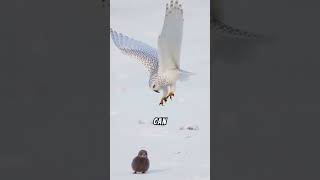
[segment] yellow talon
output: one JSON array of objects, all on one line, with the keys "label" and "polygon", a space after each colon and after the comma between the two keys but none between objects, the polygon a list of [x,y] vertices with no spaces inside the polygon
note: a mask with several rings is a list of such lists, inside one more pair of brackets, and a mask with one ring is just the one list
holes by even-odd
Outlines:
[{"label": "yellow talon", "polygon": [[165,104],[163,103],[167,101],[167,97],[162,97],[160,103],[158,104],[163,106]]},{"label": "yellow talon", "polygon": [[172,101],[172,98],[174,95],[173,91],[172,93],[171,91],[167,96],[166,98],[170,98]]}]

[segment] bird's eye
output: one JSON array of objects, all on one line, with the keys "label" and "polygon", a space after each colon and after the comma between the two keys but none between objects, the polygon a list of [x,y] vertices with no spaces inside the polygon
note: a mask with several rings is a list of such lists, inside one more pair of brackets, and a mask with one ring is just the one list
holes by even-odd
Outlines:
[{"label": "bird's eye", "polygon": [[153,85],[153,88],[155,88],[155,85]]}]

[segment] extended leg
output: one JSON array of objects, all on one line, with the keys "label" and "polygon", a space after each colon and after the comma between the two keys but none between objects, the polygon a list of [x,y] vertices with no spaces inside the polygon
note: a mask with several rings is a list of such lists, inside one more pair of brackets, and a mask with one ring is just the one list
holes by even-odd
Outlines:
[{"label": "extended leg", "polygon": [[163,103],[167,101],[167,99],[168,87],[164,87],[163,92],[163,96],[160,101],[159,105],[163,105],[162,106],[165,104]]},{"label": "extended leg", "polygon": [[176,86],[175,84],[172,84],[170,87],[169,93],[167,94],[166,98],[170,98],[172,101],[172,98],[174,95],[175,90]]}]

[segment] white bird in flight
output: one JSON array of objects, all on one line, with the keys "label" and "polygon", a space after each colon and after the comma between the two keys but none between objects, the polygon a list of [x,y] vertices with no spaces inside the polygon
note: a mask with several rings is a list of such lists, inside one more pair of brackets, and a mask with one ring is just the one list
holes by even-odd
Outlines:
[{"label": "white bird in flight", "polygon": [[125,54],[136,58],[145,66],[149,73],[149,85],[150,89],[158,93],[162,90],[163,91],[163,95],[160,101],[159,105],[164,105],[168,98],[172,99],[174,95],[176,87],[176,81],[178,80],[183,81],[188,79],[193,73],[180,69],[180,58],[183,28],[183,10],[181,5],[178,0],[171,0],[166,6],[165,17],[162,31],[158,38],[158,50],[144,43],[128,37],[111,29],[111,36],[115,45]]}]

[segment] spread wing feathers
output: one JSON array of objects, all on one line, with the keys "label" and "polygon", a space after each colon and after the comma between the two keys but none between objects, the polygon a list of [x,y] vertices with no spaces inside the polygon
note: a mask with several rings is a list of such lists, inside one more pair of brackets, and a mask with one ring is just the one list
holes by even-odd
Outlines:
[{"label": "spread wing feathers", "polygon": [[183,10],[181,5],[177,0],[175,1],[171,0],[170,3],[166,5],[166,13],[162,31],[159,37],[158,41],[159,63],[159,72],[162,73],[169,69],[180,69],[180,55],[182,39],[183,27]]},{"label": "spread wing feathers", "polygon": [[112,39],[114,43],[121,51],[123,53],[130,56],[137,58],[147,69],[150,74],[153,71],[157,71],[158,67],[158,54],[156,49],[146,44],[128,37],[111,29],[110,31]]}]

